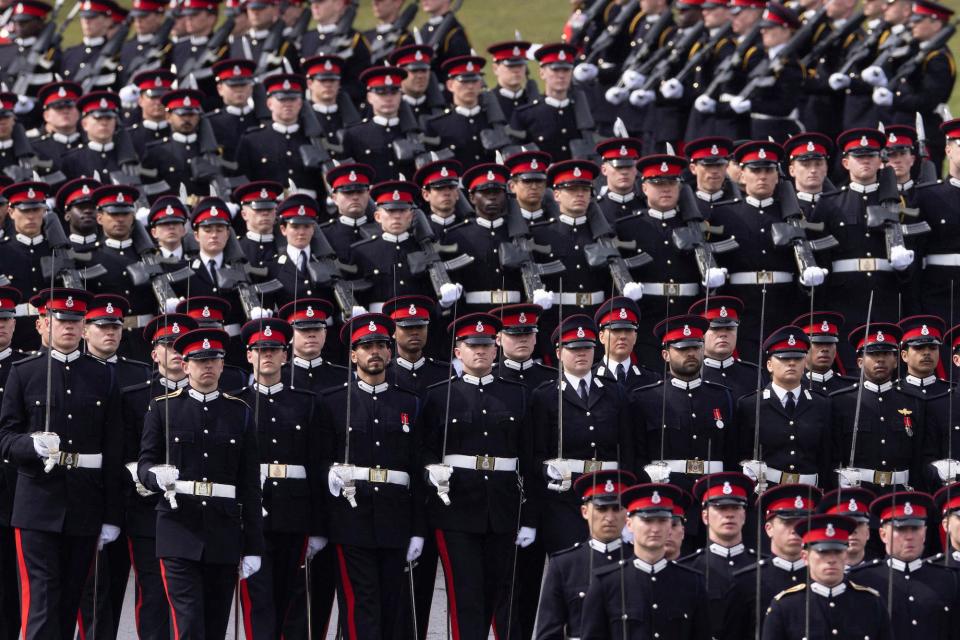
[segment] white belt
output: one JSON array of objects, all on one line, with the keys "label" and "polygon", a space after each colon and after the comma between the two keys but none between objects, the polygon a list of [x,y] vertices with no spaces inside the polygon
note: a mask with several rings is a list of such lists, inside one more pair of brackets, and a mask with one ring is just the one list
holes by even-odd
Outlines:
[{"label": "white belt", "polygon": [[906,485],[909,481],[909,470],[897,471],[884,471],[862,468],[853,468],[859,475],[860,481],[876,484],[883,486],[892,485]]},{"label": "white belt", "polygon": [[209,482],[185,481],[177,480],[175,483],[175,489],[176,493],[206,497],[218,497],[235,499],[236,495],[236,489],[234,485],[224,484]]},{"label": "white belt", "polygon": [[142,315],[129,316],[125,317],[123,324],[125,329],[136,329],[146,327],[155,316],[152,314],[140,314]]},{"label": "white belt", "polygon": [[765,476],[768,481],[780,484],[806,484],[816,486],[818,481],[818,474],[804,474],[785,472],[770,467],[766,467],[765,472]]},{"label": "white belt", "polygon": [[729,281],[730,285],[756,285],[786,283],[792,282],[794,278],[793,274],[788,272],[772,271],[759,271],[755,272],[739,272],[730,274]]},{"label": "white belt", "polygon": [[229,336],[234,337],[241,335],[241,326],[238,322],[233,324],[223,326],[223,329]]},{"label": "white belt", "polygon": [[406,487],[409,487],[410,478],[407,472],[379,468],[361,467],[350,467],[353,481],[367,481],[373,483],[385,483],[394,484]]},{"label": "white belt", "polygon": [[300,465],[275,464],[260,464],[260,471],[261,477],[277,479],[307,479],[306,467]]},{"label": "white belt", "polygon": [[833,273],[854,272],[866,272],[889,271],[893,270],[892,266],[888,260],[883,258],[853,258],[833,261],[832,266]]},{"label": "white belt", "polygon": [[663,296],[695,296],[699,294],[700,290],[700,285],[696,283],[652,283],[644,282],[642,285],[644,295]]},{"label": "white belt", "polygon": [[688,460],[681,459],[677,460],[664,460],[671,473],[682,473],[696,475],[718,473],[723,471],[723,463],[720,461]]},{"label": "white belt", "polygon": [[39,315],[38,314],[37,308],[32,305],[28,303],[21,303],[16,305],[15,313],[17,317],[35,316]]},{"label": "white belt", "polygon": [[565,459],[571,472],[578,473],[588,473],[603,470],[618,470],[618,463],[614,461],[585,460],[573,459]]},{"label": "white belt", "polygon": [[600,304],[604,301],[606,294],[602,291],[596,291],[594,292],[553,294],[553,304],[575,305],[584,306]]},{"label": "white belt", "polygon": [[58,458],[56,460],[56,464],[69,468],[76,468],[99,469],[102,467],[102,454],[84,454],[65,452],[61,451]]},{"label": "white belt", "polygon": [[474,456],[466,455],[450,454],[443,457],[443,463],[457,468],[485,471],[516,471],[518,466],[518,459],[479,455]]},{"label": "white belt", "polygon": [[519,291],[505,290],[491,290],[489,291],[477,291],[465,292],[464,297],[466,303],[473,304],[513,304],[521,302],[521,296]]},{"label": "white belt", "polygon": [[923,266],[925,267],[929,265],[936,266],[949,266],[953,267],[960,266],[960,254],[934,254],[926,256],[923,260]]}]

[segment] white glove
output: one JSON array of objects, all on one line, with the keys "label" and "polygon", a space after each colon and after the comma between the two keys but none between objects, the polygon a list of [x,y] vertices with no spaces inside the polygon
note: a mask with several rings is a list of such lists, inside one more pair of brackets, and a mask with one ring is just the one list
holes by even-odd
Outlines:
[{"label": "white glove", "polygon": [[339,497],[346,482],[347,467],[343,465],[331,465],[328,475],[328,488],[332,496]]},{"label": "white glove", "polygon": [[250,309],[250,319],[255,320],[263,318],[268,318],[272,316],[272,310],[263,308],[258,306]]},{"label": "white glove", "polygon": [[660,86],[660,92],[663,97],[667,99],[677,99],[681,98],[684,92],[683,84],[677,78],[670,78],[662,83]]},{"label": "white glove", "polygon": [[617,105],[621,104],[629,97],[630,91],[629,89],[622,87],[616,87],[616,86],[608,89],[605,93],[605,98],[610,104]]},{"label": "white glove", "polygon": [[828,84],[832,90],[839,91],[845,89],[851,85],[851,79],[847,74],[837,73],[832,73],[828,79]]},{"label": "white glove", "polygon": [[307,545],[305,553],[305,557],[307,561],[311,560],[317,553],[326,547],[328,540],[326,537],[318,536],[308,536]]},{"label": "white glove", "polygon": [[550,309],[553,305],[553,293],[543,289],[536,289],[533,293],[533,303],[542,307],[545,311]]},{"label": "white glove", "polygon": [[902,246],[892,246],[890,252],[890,260],[891,264],[895,270],[902,271],[911,265],[914,259],[914,250],[909,250]]},{"label": "white glove", "polygon": [[139,207],[135,213],[135,219],[145,226],[148,226],[149,220],[150,209],[146,207]]},{"label": "white glove", "polygon": [[457,299],[463,294],[463,286],[458,283],[443,283],[440,288],[440,305],[445,308],[452,306]]},{"label": "white glove", "polygon": [[598,67],[591,63],[584,62],[579,64],[574,68],[573,73],[574,79],[579,82],[588,82],[594,80],[598,74]]},{"label": "white glove", "polygon": [[59,453],[60,439],[56,433],[46,432],[40,432],[32,435],[34,450],[40,458],[48,458],[52,455]]},{"label": "white glove", "polygon": [[800,277],[800,284],[804,286],[813,287],[821,285],[823,283],[828,271],[827,269],[819,267],[806,267]]},{"label": "white glove", "polygon": [[669,466],[663,461],[656,461],[643,466],[644,471],[650,479],[650,482],[655,483],[666,483],[669,481],[670,471]]},{"label": "white glove", "polygon": [[354,317],[363,314],[367,313],[367,310],[362,306],[358,305],[354,305],[351,309],[351,317]]},{"label": "white glove", "polygon": [[536,540],[536,529],[522,526],[519,531],[515,540],[515,544],[523,548],[529,547]]},{"label": "white glove", "polygon": [[150,472],[154,474],[158,486],[164,489],[172,487],[179,478],[179,471],[175,466],[169,465],[164,465],[160,466],[151,467]]},{"label": "white glove", "polygon": [[454,470],[453,466],[442,464],[430,464],[425,467],[428,473],[429,481],[436,487],[440,487],[448,484],[451,476]]},{"label": "white glove", "polygon": [[35,99],[24,95],[18,95],[17,102],[14,108],[14,113],[18,115],[26,114],[31,112],[35,105]]},{"label": "white glove", "polygon": [[704,94],[697,97],[694,103],[694,108],[701,113],[714,113],[716,110],[717,102],[708,95]]},{"label": "white glove", "polygon": [[546,474],[551,481],[547,483],[547,488],[554,491],[561,492],[569,490],[572,485],[571,470],[569,466],[569,462],[565,459],[558,458],[545,461],[546,469]]},{"label": "white glove", "polygon": [[642,298],[643,292],[643,287],[641,283],[633,282],[629,282],[624,285],[623,294],[624,296],[636,301]]},{"label": "white glove", "polygon": [[535,53],[544,45],[541,43],[534,43],[528,48],[526,53],[528,60],[532,61],[536,61]]},{"label": "white glove", "polygon": [[737,96],[731,99],[730,106],[733,111],[738,114],[743,114],[751,110],[752,106],[750,99],[742,98]]},{"label": "white glove", "polygon": [[875,87],[879,87],[887,85],[888,81],[885,73],[881,67],[871,65],[864,69],[861,74],[861,77],[863,81]]},{"label": "white glove", "polygon": [[241,579],[247,579],[261,569],[261,556],[244,556],[241,561],[240,570]]},{"label": "white glove", "polygon": [[412,536],[409,542],[406,557],[407,563],[412,562],[418,559],[422,553],[425,540],[423,537],[417,536]]},{"label": "white glove", "polygon": [[637,89],[645,83],[647,79],[645,75],[633,69],[626,69],[623,73],[621,77],[622,84],[629,90],[633,90]]},{"label": "white glove", "polygon": [[634,543],[634,536],[632,532],[626,524],[621,531],[621,537],[623,541],[631,545]]},{"label": "white glove", "polygon": [[650,90],[638,89],[631,92],[629,99],[630,104],[636,108],[643,108],[654,102],[656,96],[655,92]]},{"label": "white glove", "polygon": [[873,92],[872,97],[874,104],[881,106],[891,106],[893,102],[893,93],[885,87],[876,87]]},{"label": "white glove", "polygon": [[135,107],[140,95],[140,90],[136,85],[130,84],[123,87],[119,90],[118,94],[125,108],[130,108]]},{"label": "white glove", "polygon": [[758,460],[748,460],[741,462],[744,475],[750,478],[753,482],[758,483],[765,478],[766,464]]},{"label": "white glove", "polygon": [[716,288],[722,286],[726,281],[728,270],[725,268],[709,267],[705,279],[700,283],[709,288]]},{"label": "white glove", "polygon": [[842,468],[836,470],[838,474],[838,481],[839,487],[844,488],[858,487],[860,485],[859,472],[851,468]]},{"label": "white glove", "polygon": [[179,298],[169,298],[165,300],[164,307],[165,313],[170,314],[175,313],[177,307],[181,301]]},{"label": "white glove", "polygon": [[952,482],[960,472],[960,461],[953,459],[942,459],[931,463],[935,467],[942,482]]},{"label": "white glove", "polygon": [[227,202],[227,207],[231,218],[235,218],[240,211],[241,210],[240,206],[235,203],[231,202]]},{"label": "white glove", "polygon": [[120,528],[114,525],[107,524],[103,524],[98,539],[98,551],[103,549],[104,545],[114,542],[119,536],[120,532]]}]

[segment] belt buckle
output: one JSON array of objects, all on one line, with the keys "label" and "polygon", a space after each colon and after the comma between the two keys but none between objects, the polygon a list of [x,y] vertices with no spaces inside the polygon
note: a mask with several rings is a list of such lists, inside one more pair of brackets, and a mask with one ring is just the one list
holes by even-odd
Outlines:
[{"label": "belt buckle", "polygon": [[858,270],[862,272],[872,272],[877,270],[877,265],[876,258],[859,258],[858,261]]},{"label": "belt buckle", "polygon": [[476,457],[475,466],[476,470],[487,471],[491,471],[495,470],[495,456],[477,455]]},{"label": "belt buckle", "polygon": [[387,483],[388,469],[376,468],[370,468],[368,474],[368,478],[369,482],[376,483]]},{"label": "belt buckle", "polygon": [[800,473],[794,473],[782,472],[781,477],[781,484],[798,484],[800,481]]},{"label": "belt buckle", "polygon": [[676,283],[664,283],[664,291],[665,295],[670,296],[680,296],[680,285]]},{"label": "belt buckle", "polygon": [[764,270],[756,272],[756,276],[757,284],[774,284],[774,277],[772,272]]},{"label": "belt buckle", "polygon": [[494,290],[490,292],[490,304],[507,304],[507,292],[502,290]]},{"label": "belt buckle", "polygon": [[287,478],[287,464],[268,464],[268,477],[273,478]]},{"label": "belt buckle", "polygon": [[575,293],[576,305],[581,306],[588,306],[592,305],[592,293]]},{"label": "belt buckle", "polygon": [[602,470],[603,462],[598,460],[584,460],[584,473],[590,473]]},{"label": "belt buckle", "polygon": [[69,468],[76,467],[79,461],[79,454],[71,452],[60,452],[59,460],[58,463],[62,466]]},{"label": "belt buckle", "polygon": [[704,474],[705,466],[705,461],[699,460],[686,460],[685,467],[685,473],[689,474],[700,475]]},{"label": "belt buckle", "polygon": [[213,482],[194,482],[194,489],[193,493],[197,496],[208,497],[212,497],[213,493]]},{"label": "belt buckle", "polygon": [[893,478],[893,472],[889,471],[874,471],[874,483],[883,486],[891,485]]}]

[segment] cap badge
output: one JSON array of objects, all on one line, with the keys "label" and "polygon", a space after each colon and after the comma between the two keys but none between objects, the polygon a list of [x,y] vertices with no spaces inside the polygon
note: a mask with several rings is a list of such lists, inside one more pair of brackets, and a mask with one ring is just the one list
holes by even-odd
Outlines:
[{"label": "cap badge", "polygon": [[582,175],[582,171],[579,167],[575,167],[573,171],[573,175],[576,177],[580,177]]},{"label": "cap badge", "polygon": [[209,349],[211,348],[211,344],[209,339],[205,338],[204,337],[202,344],[202,348],[205,349]]},{"label": "cap badge", "polygon": [[713,155],[719,155],[719,150],[718,146],[715,144],[711,146],[710,150],[710,154]]},{"label": "cap badge", "polygon": [[878,331],[876,335],[876,341],[879,342],[883,342],[885,341],[885,337],[882,331]]},{"label": "cap badge", "polygon": [[625,308],[621,308],[619,312],[619,318],[622,319],[626,319],[627,317],[627,313]]},{"label": "cap badge", "polygon": [[422,51],[418,50],[417,50],[414,55],[414,59],[419,61],[423,59],[423,55]]},{"label": "cap badge", "polygon": [[273,335],[272,329],[270,326],[266,326],[263,332],[263,335],[269,337]]},{"label": "cap badge", "polygon": [[825,535],[830,538],[834,538],[836,534],[835,529],[832,523],[828,523],[825,530]]},{"label": "cap badge", "polygon": [[851,498],[849,501],[848,506],[848,512],[857,512],[859,508],[857,503],[855,499]]},{"label": "cap badge", "polygon": [[334,67],[329,59],[325,61],[324,65],[324,69],[329,71]]},{"label": "cap badge", "polygon": [[65,97],[67,94],[65,89],[62,85],[58,90],[58,96],[61,97]]},{"label": "cap badge", "polygon": [[897,143],[898,139],[896,135],[896,134],[891,132],[888,138],[888,143],[894,144]]},{"label": "cap badge", "polygon": [[169,216],[174,214],[174,210],[172,206],[168,204],[164,212],[164,215]]},{"label": "cap badge", "polygon": [[628,151],[625,145],[621,145],[619,152],[620,157],[621,156],[626,156],[628,155]]},{"label": "cap badge", "polygon": [[604,492],[607,493],[613,493],[615,490],[614,484],[611,480],[607,480],[607,481],[604,486]]},{"label": "cap badge", "polygon": [[731,495],[733,492],[732,486],[730,482],[724,482],[723,485],[722,489],[722,493],[725,495]]},{"label": "cap badge", "polygon": [[682,332],[684,336],[688,336],[692,335],[692,332],[689,326],[690,325],[685,324]]},{"label": "cap badge", "polygon": [[352,169],[348,175],[348,180],[351,182],[356,182],[357,180],[357,175],[355,171],[353,170]]},{"label": "cap badge", "polygon": [[203,311],[202,309],[201,316],[206,318],[210,318],[211,314],[209,307],[210,306],[204,306]]},{"label": "cap badge", "polygon": [[114,312],[114,308],[112,304],[113,303],[108,303],[105,308],[106,313],[111,314],[115,313]]},{"label": "cap badge", "polygon": [[262,188],[260,192],[260,197],[261,199],[265,199],[269,198],[269,194],[265,188]]},{"label": "cap badge", "polygon": [[495,176],[494,172],[491,170],[487,172],[486,177],[487,181],[495,181]]},{"label": "cap badge", "polygon": [[525,323],[528,321],[524,312],[521,312],[519,316],[518,321],[521,323]]},{"label": "cap badge", "polygon": [[289,90],[291,87],[289,80],[285,79],[283,83],[282,88],[285,90]]},{"label": "cap badge", "polygon": [[583,327],[578,327],[577,330],[576,335],[579,339],[585,337],[585,333]]},{"label": "cap badge", "polygon": [[860,146],[861,146],[865,147],[869,145],[869,141],[865,135],[861,137],[860,142]]},{"label": "cap badge", "polygon": [[387,75],[384,80],[384,84],[388,86],[392,86],[394,83],[393,78],[391,75]]},{"label": "cap badge", "polygon": [[558,54],[558,60],[565,61],[567,57],[565,51],[561,50]]},{"label": "cap badge", "polygon": [[313,306],[308,306],[305,313],[306,317],[311,318],[315,316],[315,313],[312,307]]},{"label": "cap badge", "polygon": [[910,502],[906,502],[904,506],[903,511],[904,515],[911,515],[915,512]]},{"label": "cap badge", "polygon": [[65,306],[71,309],[74,305],[74,301],[73,296],[68,296],[65,302]]},{"label": "cap badge", "polygon": [[125,201],[123,194],[124,193],[118,193],[116,197],[116,202],[119,203],[124,203]]},{"label": "cap badge", "polygon": [[28,189],[27,193],[27,197],[30,198],[34,198],[35,196],[35,191],[32,187]]},{"label": "cap badge", "polygon": [[825,320],[824,320],[821,325],[821,331],[825,332],[829,332],[830,328],[829,323]]},{"label": "cap badge", "polygon": [[535,170],[539,168],[539,164],[537,160],[535,158],[531,160],[530,167],[531,169]]},{"label": "cap badge", "polygon": [[921,335],[925,336],[930,334],[928,327],[925,323],[921,328]]},{"label": "cap badge", "polygon": [[16,10],[17,13],[23,13],[25,9],[24,5],[21,3],[17,5]]},{"label": "cap badge", "polygon": [[400,194],[398,190],[395,190],[392,195],[392,200],[397,201],[401,200],[400,199]]},{"label": "cap badge", "polygon": [[485,328],[482,321],[478,321],[476,324],[475,328],[475,332],[478,333],[484,333],[485,329]]},{"label": "cap badge", "polygon": [[371,320],[369,323],[367,328],[369,332],[375,332],[377,329],[375,322]]},{"label": "cap badge", "polygon": [[788,345],[792,346],[796,344],[796,340],[794,335],[790,333],[787,343],[788,343]]},{"label": "cap badge", "polygon": [[239,65],[235,65],[232,70],[232,74],[235,76],[239,76],[242,72],[240,67]]},{"label": "cap badge", "polygon": [[474,66],[473,62],[467,62],[466,66],[466,70],[469,71],[474,71]]},{"label": "cap badge", "polygon": [[446,166],[442,166],[440,173],[441,176],[446,177],[450,174]]},{"label": "cap badge", "polygon": [[654,504],[660,504],[662,500],[661,496],[660,496],[658,491],[654,491],[651,497],[651,502]]},{"label": "cap badge", "polygon": [[174,322],[172,326],[171,331],[173,333],[180,333],[181,331],[180,327],[178,322]]},{"label": "cap badge", "polygon": [[210,208],[210,216],[215,217],[219,215],[219,213],[215,205]]},{"label": "cap badge", "polygon": [[190,96],[185,96],[183,100],[183,106],[188,106],[186,107],[192,106],[192,104]]},{"label": "cap badge", "polygon": [[519,46],[514,46],[513,50],[512,51],[512,55],[517,56],[519,56],[521,53]]},{"label": "cap badge", "polygon": [[758,153],[758,158],[762,159],[766,159],[767,155],[765,149],[761,148]]},{"label": "cap badge", "polygon": [[305,207],[302,205],[300,205],[297,213],[298,213],[299,216],[305,216],[307,215]]},{"label": "cap badge", "polygon": [[804,502],[802,497],[798,495],[795,499],[794,503],[794,507],[798,509],[800,509],[804,508]]},{"label": "cap badge", "polygon": [[90,193],[90,189],[88,185],[86,184],[84,184],[82,188],[82,192],[85,196],[86,195]]},{"label": "cap badge", "polygon": [[666,162],[662,162],[660,169],[661,173],[665,173],[668,172],[669,168],[667,163]]},{"label": "cap badge", "polygon": [[99,105],[101,109],[105,109],[109,106],[107,101],[106,98],[101,98]]},{"label": "cap badge", "polygon": [[719,312],[719,316],[722,317],[728,317],[728,312],[726,307],[725,306],[721,306]]}]

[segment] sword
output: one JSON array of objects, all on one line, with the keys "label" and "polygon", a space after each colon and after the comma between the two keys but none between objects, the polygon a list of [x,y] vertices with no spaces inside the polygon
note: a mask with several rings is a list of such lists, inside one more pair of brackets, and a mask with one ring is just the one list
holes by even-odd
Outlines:
[{"label": "sword", "polygon": [[[444,463],[447,447],[451,395],[456,331],[451,331],[447,383],[445,405],[444,426],[440,462],[435,465],[427,465],[428,475],[431,466],[445,469],[446,478],[438,482],[436,487],[438,496],[445,506],[449,506],[451,502],[449,495],[449,478],[453,471],[453,467]],[[453,304],[453,325],[455,325],[458,313],[458,298]]]},{"label": "sword", "polygon": [[[649,464],[644,466],[644,470],[650,478],[651,482],[658,483],[665,483],[669,482],[670,470],[665,460],[666,418],[666,402],[668,362],[664,359],[662,376],[663,388],[661,407],[661,428],[660,455],[658,460],[653,461]],[[669,320],[670,296],[665,296],[666,301],[665,320]],[[701,376],[702,374],[702,363],[701,365]]]},{"label": "sword", "polygon": [[562,338],[563,306],[563,281],[560,277],[558,285],[559,295],[558,312],[559,324],[561,328],[557,349],[558,373],[557,377],[558,407],[557,432],[557,458],[544,461],[548,468],[552,467],[562,475],[558,484],[547,482],[547,488],[554,491],[561,492],[568,491],[572,485],[571,472],[562,454],[563,436],[563,401],[562,394],[564,384],[563,380],[564,368],[562,360],[563,344]]},{"label": "sword", "polygon": [[[346,385],[347,395],[346,402],[345,435],[345,445],[344,460],[343,464],[335,466],[351,472],[348,479],[343,481],[342,493],[352,508],[357,508],[356,496],[356,487],[352,472],[352,466],[349,462],[351,419],[352,391],[352,359],[348,354],[347,367],[347,381]],[[352,316],[349,322],[349,328],[348,335],[352,336],[353,318]]]},{"label": "sword", "polygon": [[[865,368],[861,365],[859,377],[857,397],[851,441],[851,446],[848,466],[837,470],[840,480],[846,481],[848,486],[859,486],[860,482],[859,474],[854,469],[855,454],[861,408],[865,372]],[[874,291],[871,289],[868,306],[865,329],[865,337],[869,336],[874,296]]]},{"label": "sword", "polygon": [[[760,408],[762,389],[763,338],[764,332],[766,296],[767,292],[765,283],[762,289],[760,326],[759,330],[758,363],[754,418],[755,422],[754,429],[753,459],[740,462],[745,471],[751,468],[756,476],[757,485],[755,491],[758,495],[767,490],[766,466],[762,461],[760,453]],[[758,539],[758,556],[760,547]],[[759,628],[759,617],[757,623]]]}]

